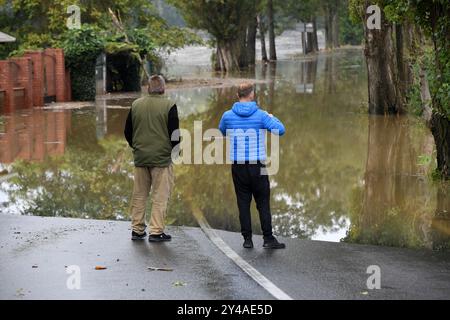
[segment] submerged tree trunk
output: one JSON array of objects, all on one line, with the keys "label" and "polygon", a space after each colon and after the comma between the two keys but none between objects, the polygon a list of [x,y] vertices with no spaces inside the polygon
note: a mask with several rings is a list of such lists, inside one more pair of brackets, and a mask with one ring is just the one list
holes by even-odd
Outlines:
[{"label": "submerged tree trunk", "polygon": [[318,36],[317,21],[317,17],[313,17],[313,27],[312,42],[313,52],[317,52],[321,49],[319,49]]},{"label": "submerged tree trunk", "polygon": [[[450,180],[450,124],[449,105],[443,105],[445,100],[437,95],[439,94],[434,94],[433,99],[433,113],[431,121],[431,130],[435,140],[437,151],[437,158],[438,166],[437,170],[444,180]],[[445,89],[443,81],[449,78],[445,76],[444,72],[448,72],[448,58],[442,56],[448,57],[448,40],[450,32],[450,24],[442,22],[442,19],[448,19],[447,12],[445,12],[443,3],[436,3],[430,15],[430,19],[432,27],[432,37],[434,46],[435,62],[435,67],[437,75],[437,82],[441,90]]]},{"label": "submerged tree trunk", "polygon": [[256,63],[256,45],[257,31],[258,23],[256,15],[249,23],[247,35],[247,50],[248,66],[254,66]]},{"label": "submerged tree trunk", "polygon": [[339,40],[340,34],[340,28],[339,19],[338,8],[337,8],[333,11],[332,20],[332,36],[333,48],[339,48],[340,46],[340,38]]},{"label": "submerged tree trunk", "polygon": [[339,12],[340,0],[329,1],[325,2],[324,10],[325,12],[325,27],[326,45],[326,49],[329,50],[340,47],[340,42],[339,37],[340,29]]},{"label": "submerged tree trunk", "polygon": [[269,42],[270,60],[275,61],[277,60],[276,46],[275,37],[274,13],[274,11],[273,0],[268,0],[267,10],[268,14],[268,18],[269,36]]},{"label": "submerged tree trunk", "polygon": [[261,16],[258,16],[258,23],[260,34],[261,47],[262,61],[265,62],[269,61],[267,53],[266,40],[266,28],[263,20]]},{"label": "submerged tree trunk", "polygon": [[239,63],[240,54],[240,50],[239,39],[235,40],[223,41],[218,42],[217,49],[217,61],[216,70],[218,71],[229,72],[241,69],[240,68]]},{"label": "submerged tree trunk", "polygon": [[308,53],[307,50],[307,46],[306,31],[306,27],[305,27],[306,25],[304,24],[303,32],[301,33],[302,47],[303,54],[306,55]]},{"label": "submerged tree trunk", "polygon": [[[383,11],[382,14],[382,30],[369,30],[365,23],[365,53],[368,71],[369,101],[369,113],[381,115],[390,114],[397,114],[402,112],[402,108],[401,93],[399,89],[398,76],[396,60],[396,50],[393,35],[393,25],[385,19]],[[370,1],[366,1],[366,5],[370,5]]]},{"label": "submerged tree trunk", "polygon": [[328,7],[325,10],[325,39],[326,49],[329,50],[333,48],[332,34],[332,20],[330,10]]},{"label": "submerged tree trunk", "polygon": [[438,171],[444,180],[450,180],[450,121],[448,117],[440,113],[434,109],[432,116],[431,122],[431,130],[433,134],[435,140],[437,152],[437,157]]},{"label": "submerged tree trunk", "polygon": [[313,43],[313,33],[307,33],[307,39],[306,50],[307,54],[312,53],[316,52],[315,51]]}]

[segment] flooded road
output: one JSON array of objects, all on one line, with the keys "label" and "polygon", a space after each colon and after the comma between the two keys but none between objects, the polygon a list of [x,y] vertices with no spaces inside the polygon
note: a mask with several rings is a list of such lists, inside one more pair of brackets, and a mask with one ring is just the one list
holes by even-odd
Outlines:
[{"label": "flooded road", "polygon": [[[430,177],[434,166],[434,142],[430,133],[418,120],[411,117],[372,117],[367,115],[367,78],[363,55],[360,50],[342,50],[332,54],[324,54],[304,60],[287,59],[270,66],[258,65],[255,71],[238,76],[269,81],[257,85],[258,102],[263,108],[279,117],[286,124],[287,134],[280,141],[280,172],[271,178],[274,225],[276,234],[294,238],[418,248],[443,249],[450,245],[450,189],[432,181]],[[22,110],[12,114],[0,115],[0,174],[0,209],[2,213],[44,216],[73,217],[96,219],[128,220],[132,185],[132,155],[123,137],[124,123],[133,99],[98,100],[95,107],[71,110]],[[229,165],[185,165],[176,167],[176,184],[167,220],[172,225],[197,226],[192,212],[201,211],[214,228],[231,231],[240,231],[238,214]],[[177,101],[182,119],[181,127],[192,131],[194,121],[203,121],[203,129],[216,128],[222,115],[235,102],[235,88],[203,88],[172,91],[168,94]],[[260,231],[256,210],[253,206],[254,231]],[[182,75],[197,74],[197,69],[184,69]],[[7,180],[1,178],[11,171],[18,174]]]}]

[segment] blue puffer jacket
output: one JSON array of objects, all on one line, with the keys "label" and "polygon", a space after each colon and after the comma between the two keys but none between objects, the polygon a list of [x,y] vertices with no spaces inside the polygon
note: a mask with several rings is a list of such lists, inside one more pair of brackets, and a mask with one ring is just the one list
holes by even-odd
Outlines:
[{"label": "blue puffer jacket", "polygon": [[281,121],[260,109],[256,102],[236,102],[231,110],[227,111],[223,116],[219,128],[222,133],[230,138],[230,144],[231,148],[230,153],[231,161],[236,162],[264,161],[267,160],[265,136],[267,131],[277,134],[281,136],[285,134],[285,128]]}]

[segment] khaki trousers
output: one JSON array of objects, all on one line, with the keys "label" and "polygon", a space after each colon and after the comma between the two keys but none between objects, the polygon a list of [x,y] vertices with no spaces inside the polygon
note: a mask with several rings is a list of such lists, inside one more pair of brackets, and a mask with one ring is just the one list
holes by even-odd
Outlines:
[{"label": "khaki trousers", "polygon": [[133,231],[139,234],[143,234],[146,229],[146,204],[151,190],[152,192],[152,209],[150,223],[150,235],[159,235],[164,233],[166,216],[168,203],[174,183],[174,179],[173,166],[161,168],[155,167],[151,168],[147,167],[136,167],[135,172],[134,189],[133,193],[131,215]]}]

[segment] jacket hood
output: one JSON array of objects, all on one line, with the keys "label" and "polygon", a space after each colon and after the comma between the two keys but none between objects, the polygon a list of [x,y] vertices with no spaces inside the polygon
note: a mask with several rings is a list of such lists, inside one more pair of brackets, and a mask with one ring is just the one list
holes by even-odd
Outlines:
[{"label": "jacket hood", "polygon": [[249,117],[253,115],[259,108],[256,102],[239,102],[235,103],[232,109],[233,112],[238,115],[242,117]]}]

